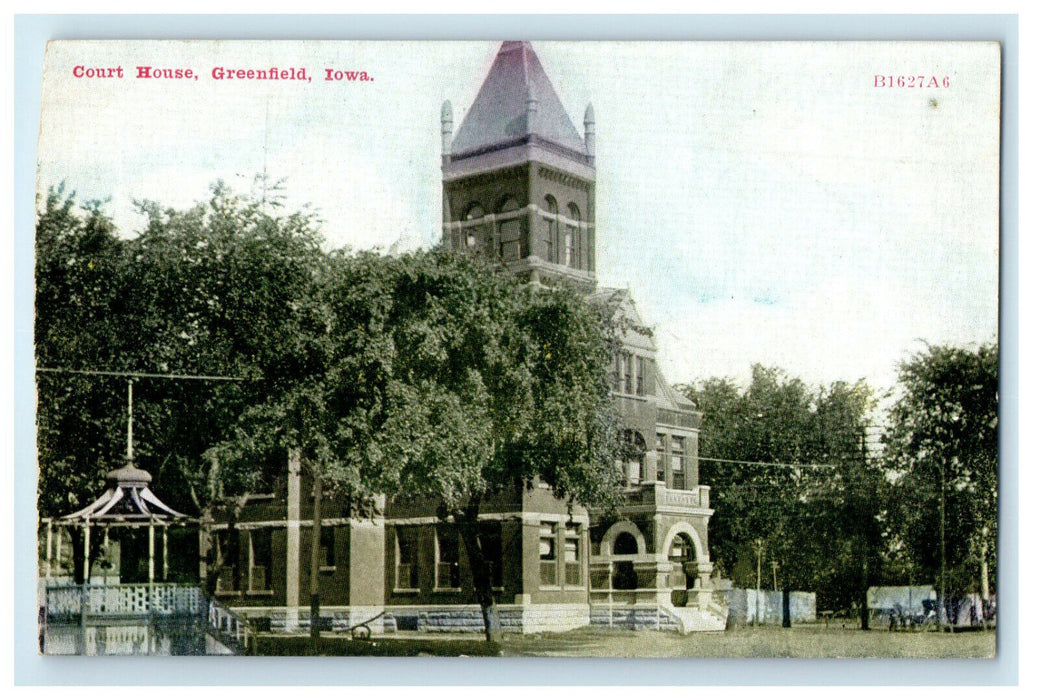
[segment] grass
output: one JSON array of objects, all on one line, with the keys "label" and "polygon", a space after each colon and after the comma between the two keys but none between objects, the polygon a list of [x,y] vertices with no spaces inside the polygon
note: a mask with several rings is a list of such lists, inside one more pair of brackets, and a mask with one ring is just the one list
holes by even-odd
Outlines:
[{"label": "grass", "polygon": [[[424,637],[383,637],[366,640],[352,639],[349,635],[322,634],[319,641],[318,656],[394,656],[405,657],[428,656],[498,656],[500,649],[489,647],[482,637],[471,635],[444,635],[436,638]],[[260,634],[256,636],[254,654],[261,656],[312,656],[310,637],[306,635]]]},{"label": "grass", "polygon": [[724,632],[699,633],[683,636],[675,633],[584,628],[567,632],[509,636],[503,645],[505,656],[637,657],[693,657],[716,658],[777,657],[806,658],[991,658],[996,652],[996,636],[993,630],[952,634],[937,632],[890,632],[883,630],[862,631],[832,623],[829,628],[821,625],[805,625],[786,629],[774,627],[740,628]]},{"label": "grass", "polygon": [[[699,633],[684,636],[677,633],[596,628],[583,628],[566,632],[522,635],[506,634],[500,652],[506,656],[573,657],[693,657],[716,658],[759,657],[823,658],[991,658],[996,650],[995,630],[951,634],[938,632],[888,632],[886,628],[862,632],[850,625],[843,629],[840,622],[829,626],[807,625],[784,629],[775,627],[739,628],[725,632]],[[414,635],[401,634],[375,638],[369,641],[351,640],[348,635],[322,634],[319,654],[331,656],[498,656],[500,650],[488,648],[481,635],[466,634]],[[309,637],[303,635],[260,634],[256,639],[257,655],[285,656],[310,655]]]}]

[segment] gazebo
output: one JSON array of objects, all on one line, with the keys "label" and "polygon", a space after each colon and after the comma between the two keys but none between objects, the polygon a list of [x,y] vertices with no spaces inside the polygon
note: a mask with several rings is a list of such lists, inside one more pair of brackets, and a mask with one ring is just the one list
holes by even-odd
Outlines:
[{"label": "gazebo", "polygon": [[161,501],[149,487],[152,477],[147,471],[137,468],[131,461],[126,465],[107,474],[108,486],[105,492],[91,504],[78,511],[47,522],[47,559],[45,575],[49,577],[53,552],[52,535],[54,525],[82,529],[84,541],[83,581],[90,582],[90,537],[92,526],[105,528],[107,542],[107,530],[111,527],[148,528],[149,572],[149,583],[155,582],[155,528],[161,528],[163,580],[168,576],[167,529],[171,521],[186,523],[191,520],[188,516],[172,509]]},{"label": "gazebo", "polygon": [[106,473],[107,488],[103,494],[85,508],[55,519],[46,518],[46,559],[43,576],[50,579],[53,556],[53,530],[55,525],[72,529],[82,529],[84,542],[83,583],[90,583],[90,537],[92,527],[103,527],[107,544],[109,527],[135,528],[148,527],[148,584],[155,583],[155,528],[161,528],[162,550],[162,581],[168,577],[167,530],[172,522],[187,524],[196,520],[164,504],[149,487],[152,477],[148,472],[135,466],[133,452],[133,380],[128,382],[127,456],[125,466]]}]

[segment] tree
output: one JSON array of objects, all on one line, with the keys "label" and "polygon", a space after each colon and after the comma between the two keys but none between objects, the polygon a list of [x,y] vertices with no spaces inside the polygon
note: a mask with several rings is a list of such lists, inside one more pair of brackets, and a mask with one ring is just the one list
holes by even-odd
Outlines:
[{"label": "tree", "polygon": [[326,365],[252,414],[261,420],[248,432],[255,436],[271,425],[285,445],[301,448],[305,460],[323,464],[322,478],[331,488],[363,500],[383,493],[389,501],[428,501],[444,523],[455,526],[467,555],[489,642],[500,633],[487,554],[489,544],[477,518],[485,501],[499,492],[530,487],[539,480],[549,485],[559,497],[584,505],[608,505],[620,496],[620,476],[615,465],[621,449],[620,426],[610,396],[607,370],[616,339],[612,308],[594,303],[569,288],[541,289],[523,285],[479,260],[439,249],[393,257],[370,253],[333,255],[327,270],[323,305],[328,316]]},{"label": "tree", "polygon": [[900,366],[898,399],[889,412],[889,427],[884,436],[884,465],[895,477],[893,507],[900,543],[909,553],[910,575],[918,580],[933,581],[942,592],[955,595],[972,590],[988,589],[996,570],[998,455],[998,350],[996,344],[984,344],[976,348],[929,346]]},{"label": "tree", "polygon": [[700,480],[713,489],[712,551],[717,566],[746,587],[756,586],[760,539],[767,564],[776,560],[783,587],[817,591],[821,605],[843,610],[859,599],[862,608],[868,579],[876,578],[879,502],[875,495],[882,481],[880,470],[865,450],[865,432],[874,404],[871,389],[864,383],[835,382],[826,388],[809,386],[778,369],[754,365],[750,384],[744,389],[727,379],[716,378],[679,389],[703,411],[700,446]]},{"label": "tree", "polygon": [[[62,189],[50,191],[37,221],[36,359],[40,367],[232,377],[242,381],[142,380],[135,386],[135,459],[165,485],[163,497],[179,510],[197,510],[208,523],[219,513],[233,523],[248,494],[272,477],[273,467],[285,458],[272,452],[237,460],[221,448],[245,408],[264,401],[277,382],[286,382],[315,362],[312,299],[323,260],[315,220],[305,213],[278,215],[277,199],[267,203],[236,195],[217,182],[208,200],[181,212],[147,201],[137,205],[146,218],[144,230],[134,238],[121,238],[96,202],[82,212]],[[121,463],[126,421],[125,379],[65,374],[39,374],[40,514],[59,516],[83,506],[98,493],[105,473]],[[209,547],[205,526],[201,543],[207,589],[212,593],[227,549],[219,554]]]},{"label": "tree", "polygon": [[[137,238],[121,240],[98,207],[85,218],[76,213],[72,199],[54,192],[39,219],[40,258],[37,333],[40,361],[59,367],[225,376],[244,381],[172,384],[151,388],[134,415],[141,423],[135,451],[143,467],[174,488],[164,494],[175,508],[193,504],[206,522],[227,518],[233,538],[219,554],[213,552],[203,527],[206,586],[212,593],[223,560],[237,551],[235,522],[248,494],[272,477],[287,454],[297,455],[315,482],[315,521],[320,528],[322,495],[333,492],[366,510],[380,493],[391,499],[430,499],[443,521],[456,526],[469,559],[489,638],[497,637],[498,624],[479,513],[486,500],[502,490],[529,488],[538,480],[573,504],[609,506],[620,498],[621,427],[610,396],[607,370],[620,338],[616,304],[588,299],[573,289],[524,286],[486,263],[440,249],[394,257],[375,254],[321,253],[315,219],[305,214],[275,215],[272,203],[236,196],[218,182],[209,200],[183,211],[141,202],[147,225]],[[41,506],[41,513],[62,514],[92,495],[116,457],[124,422],[122,395],[94,378],[62,405],[60,386],[41,383],[41,503],[74,473],[83,479],[67,506]],[[94,428],[97,440],[84,441],[69,417]],[[320,605],[315,591],[311,601],[314,618]]]}]

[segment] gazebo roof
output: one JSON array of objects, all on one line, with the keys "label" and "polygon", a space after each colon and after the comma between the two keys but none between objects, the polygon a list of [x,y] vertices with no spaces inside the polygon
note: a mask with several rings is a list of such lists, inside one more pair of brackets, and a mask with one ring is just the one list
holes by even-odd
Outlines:
[{"label": "gazebo roof", "polygon": [[131,461],[121,468],[111,471],[107,474],[108,486],[105,493],[87,507],[75,512],[61,517],[60,521],[71,522],[116,522],[188,519],[187,515],[178,512],[163,503],[149,488],[152,477],[147,471],[137,468]]}]

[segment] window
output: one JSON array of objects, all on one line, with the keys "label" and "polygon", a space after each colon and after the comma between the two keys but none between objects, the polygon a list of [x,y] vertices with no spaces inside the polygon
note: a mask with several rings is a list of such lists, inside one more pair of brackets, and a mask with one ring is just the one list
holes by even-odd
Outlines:
[{"label": "window", "polygon": [[406,590],[418,590],[418,532],[416,528],[403,527],[396,530],[397,547],[396,552],[397,556],[395,588]]},{"label": "window", "polygon": [[580,545],[581,541],[579,528],[575,526],[570,526],[565,529],[564,552],[565,582],[567,586],[578,586],[582,585],[582,569],[580,551]]},{"label": "window", "polygon": [[622,377],[623,373],[622,370],[623,354],[619,353],[614,356],[613,387],[613,391],[620,393],[622,390]]},{"label": "window", "polygon": [[671,451],[672,479],[673,479],[672,488],[677,489],[685,489],[684,471],[685,453],[684,438],[672,436],[671,444]]},{"label": "window", "polygon": [[581,219],[580,209],[572,202],[568,206],[568,216],[575,223],[568,223],[566,229],[564,240],[564,245],[565,265],[572,267],[582,267],[579,261],[580,255],[580,248],[577,252],[574,247],[579,246],[579,232],[578,223]]},{"label": "window", "polygon": [[253,592],[266,592],[270,590],[271,556],[271,546],[272,530],[249,530],[249,572],[248,591]]},{"label": "window", "polygon": [[326,570],[335,569],[336,565],[336,556],[335,543],[336,535],[335,528],[331,526],[326,526],[321,528],[320,533],[320,557],[321,567]]},{"label": "window", "polygon": [[632,430],[626,430],[624,434],[624,440],[626,449],[625,462],[626,465],[625,478],[628,484],[635,485],[639,484],[642,477],[645,459],[646,447],[645,442],[639,432]]},{"label": "window", "polygon": [[[478,245],[479,239],[483,233],[483,226],[477,224],[473,224],[466,228],[465,235],[466,247],[470,248],[474,248]],[[466,222],[472,222],[481,221],[485,215],[482,207],[475,203],[470,205],[465,217]]]},{"label": "window", "polygon": [[[503,220],[499,225],[499,241],[498,254],[503,261],[509,262],[519,260],[521,256],[521,225],[519,217],[514,217]],[[502,214],[515,211],[519,208],[516,199],[509,197],[502,204],[498,210]]]},{"label": "window", "polygon": [[558,564],[556,534],[556,525],[546,523],[541,525],[540,530],[539,548],[540,570],[540,583],[544,586],[558,586]]},{"label": "window", "polygon": [[557,248],[556,244],[559,234],[558,206],[556,201],[551,195],[547,195],[545,199],[545,210],[547,215],[545,219],[545,232],[544,236],[546,255],[546,261],[551,262],[557,262]]},{"label": "window", "polygon": [[454,528],[440,527],[437,530],[437,559],[435,587],[441,589],[458,589],[460,585],[459,558],[459,534]]},{"label": "window", "polygon": [[665,453],[667,436],[662,434],[657,434],[657,441],[656,450],[657,454],[656,477],[657,481],[662,482],[666,481],[665,473],[666,457]]},{"label": "window", "polygon": [[636,382],[635,393],[640,396],[645,395],[645,368],[644,370],[645,361],[643,357],[635,356],[636,370],[635,380]]},{"label": "window", "polygon": [[633,357],[631,353],[624,353],[623,356],[622,367],[624,375],[624,385],[623,392],[626,394],[632,394],[634,389],[633,376]]},{"label": "window", "polygon": [[502,538],[500,521],[481,523],[480,531],[482,551],[488,567],[492,588],[499,588],[503,586]]}]

